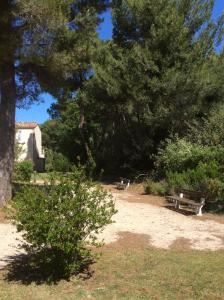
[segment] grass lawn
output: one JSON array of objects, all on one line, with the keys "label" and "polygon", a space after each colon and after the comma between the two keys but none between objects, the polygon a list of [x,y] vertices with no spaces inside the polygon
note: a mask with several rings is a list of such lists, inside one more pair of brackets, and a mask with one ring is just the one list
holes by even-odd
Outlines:
[{"label": "grass lawn", "polygon": [[224,252],[206,252],[175,250],[139,249],[115,249],[107,247],[103,249],[103,254],[99,261],[91,267],[92,275],[90,278],[84,276],[81,278],[75,277],[69,282],[62,281],[54,285],[48,285],[45,283],[37,284],[34,279],[24,278],[22,273],[16,277],[7,281],[7,271],[0,272],[0,299],[19,299],[23,300],[42,299],[48,300],[49,299],[96,299],[109,300],[114,299],[118,300],[127,299],[129,300],[134,299],[138,300],[143,299],[204,299],[224,299]]}]

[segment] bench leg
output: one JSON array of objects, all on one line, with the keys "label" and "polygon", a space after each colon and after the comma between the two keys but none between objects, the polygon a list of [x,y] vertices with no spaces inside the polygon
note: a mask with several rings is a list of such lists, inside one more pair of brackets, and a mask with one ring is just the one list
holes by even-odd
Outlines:
[{"label": "bench leg", "polygon": [[125,189],[127,190],[129,188],[130,184],[129,181],[126,185]]},{"label": "bench leg", "polygon": [[198,216],[202,216],[202,209],[203,205],[199,207],[196,209],[196,215]]},{"label": "bench leg", "polygon": [[180,207],[179,201],[176,200],[175,203],[175,209],[179,209]]}]

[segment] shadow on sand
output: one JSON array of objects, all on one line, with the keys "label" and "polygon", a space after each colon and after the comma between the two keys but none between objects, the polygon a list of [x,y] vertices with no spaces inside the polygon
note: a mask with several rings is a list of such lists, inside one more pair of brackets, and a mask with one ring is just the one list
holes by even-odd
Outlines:
[{"label": "shadow on sand", "polygon": [[194,216],[195,214],[195,212],[190,210],[188,210],[188,208],[181,209],[177,209],[172,205],[165,205],[164,207],[168,209],[176,212],[183,215],[188,216]]}]

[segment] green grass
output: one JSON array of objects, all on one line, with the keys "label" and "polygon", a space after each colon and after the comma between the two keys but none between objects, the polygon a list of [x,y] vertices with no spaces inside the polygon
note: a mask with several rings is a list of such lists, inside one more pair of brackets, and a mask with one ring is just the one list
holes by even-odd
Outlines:
[{"label": "green grass", "polygon": [[46,180],[48,181],[50,179],[51,175],[51,173],[33,173],[32,176],[31,180],[44,180],[42,181]]},{"label": "green grass", "polygon": [[62,281],[55,285],[39,284],[31,281],[22,284],[22,274],[17,278],[12,281],[7,281],[7,271],[2,272],[0,278],[0,299],[19,299],[24,300],[29,299],[43,299],[47,300],[52,299],[56,300],[63,299],[80,299],[119,300],[126,299],[130,300],[134,299],[138,300],[145,299],[179,299],[224,299],[224,251],[208,252],[169,250],[170,251],[152,249],[142,250],[110,250],[106,249],[98,262],[91,267],[93,272],[92,277],[83,279],[75,277],[69,282]]}]

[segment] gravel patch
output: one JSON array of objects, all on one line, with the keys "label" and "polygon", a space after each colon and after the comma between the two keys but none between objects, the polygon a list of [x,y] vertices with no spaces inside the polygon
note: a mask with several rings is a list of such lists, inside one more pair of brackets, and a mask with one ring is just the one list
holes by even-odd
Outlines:
[{"label": "gravel patch", "polygon": [[117,199],[116,202],[116,206],[118,213],[113,217],[114,223],[109,225],[100,235],[100,238],[104,239],[106,244],[116,242],[119,238],[119,232],[129,232],[137,234],[142,234],[149,235],[151,245],[158,248],[169,249],[176,240],[181,239],[189,240],[190,249],[201,250],[217,250],[224,249],[224,245],[223,241],[224,235],[224,224],[221,224],[214,221],[200,221],[200,217],[196,219],[190,216],[186,216],[166,208],[148,204],[140,203],[132,203]]},{"label": "gravel patch", "polygon": [[[159,248],[167,249],[175,247],[174,246],[177,240],[179,248],[182,240],[184,244],[188,241],[189,248],[197,250],[224,250],[224,225],[211,220],[205,221],[206,220],[201,221],[199,216],[198,218],[183,215],[177,212],[167,209],[167,208],[149,204],[129,202],[123,199],[128,197],[128,193],[123,197],[115,193],[114,195],[118,212],[113,218],[114,223],[110,224],[99,236],[99,238],[104,240],[106,244],[114,243],[119,241],[121,232],[128,232],[134,234],[141,234],[149,237],[148,240],[149,245]],[[0,226],[0,269],[5,267],[10,259],[23,252],[19,247],[22,240],[21,234],[17,233],[14,225],[1,223]]]},{"label": "gravel patch", "polygon": [[19,250],[19,246],[21,243],[21,235],[19,234],[14,226],[8,223],[5,224],[1,223],[0,226],[0,269],[4,268],[9,262],[15,256],[23,252],[20,248]]}]

